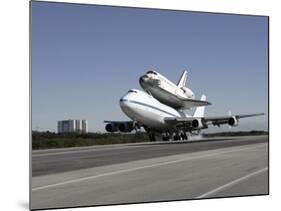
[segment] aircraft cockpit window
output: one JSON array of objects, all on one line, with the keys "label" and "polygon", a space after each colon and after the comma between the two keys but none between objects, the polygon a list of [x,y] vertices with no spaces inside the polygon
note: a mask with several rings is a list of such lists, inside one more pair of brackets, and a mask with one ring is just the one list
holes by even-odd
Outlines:
[{"label": "aircraft cockpit window", "polygon": [[129,90],[128,93],[137,93],[137,91],[133,90]]},{"label": "aircraft cockpit window", "polygon": [[156,75],[158,74],[154,71],[148,71],[147,74],[152,74]]}]

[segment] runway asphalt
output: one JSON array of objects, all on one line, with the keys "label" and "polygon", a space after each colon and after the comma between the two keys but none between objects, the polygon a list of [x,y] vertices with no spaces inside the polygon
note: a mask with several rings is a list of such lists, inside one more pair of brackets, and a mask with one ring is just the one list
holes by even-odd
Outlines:
[{"label": "runway asphalt", "polygon": [[246,136],[233,138],[224,138],[190,142],[164,143],[130,144],[110,146],[101,146],[71,149],[48,150],[36,151],[32,153],[33,170],[31,208],[35,209],[115,204],[190,199],[259,194],[268,194],[268,136]]},{"label": "runway asphalt", "polygon": [[159,157],[192,152],[235,146],[246,145],[256,143],[264,142],[266,138],[257,137],[256,139],[252,137],[243,137],[242,139],[238,138],[214,138],[194,141],[180,142],[158,142],[138,144],[125,144],[101,146],[73,148],[53,150],[39,150],[33,152],[32,159],[32,176],[38,176],[63,172],[81,169],[101,166],[114,164]]}]

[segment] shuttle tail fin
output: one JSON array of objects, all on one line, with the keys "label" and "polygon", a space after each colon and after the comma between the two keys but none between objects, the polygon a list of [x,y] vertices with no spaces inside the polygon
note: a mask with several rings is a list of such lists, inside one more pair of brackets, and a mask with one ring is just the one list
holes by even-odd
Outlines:
[{"label": "shuttle tail fin", "polygon": [[[194,113],[193,117],[200,117],[200,118],[204,117],[205,107],[206,106],[199,106],[201,107],[197,107]],[[201,101],[206,101],[206,97],[207,96],[203,95],[202,94]]]},{"label": "shuttle tail fin", "polygon": [[179,88],[184,87],[188,84],[186,83],[187,79],[187,71],[184,71],[181,76],[179,80],[177,85]]}]

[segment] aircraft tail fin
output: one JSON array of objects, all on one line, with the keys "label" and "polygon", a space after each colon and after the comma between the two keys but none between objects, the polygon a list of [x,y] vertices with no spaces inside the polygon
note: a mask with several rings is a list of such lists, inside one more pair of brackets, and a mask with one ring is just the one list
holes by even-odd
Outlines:
[{"label": "aircraft tail fin", "polygon": [[187,83],[186,84],[187,78],[187,71],[184,71],[181,76],[178,82],[177,86],[181,88],[181,87],[185,87]]},{"label": "aircraft tail fin", "polygon": [[[200,117],[200,118],[204,117],[205,107],[206,106],[199,106],[201,107],[197,107],[194,113],[193,117]],[[202,94],[201,101],[206,101],[206,97],[207,96],[203,95]]]}]

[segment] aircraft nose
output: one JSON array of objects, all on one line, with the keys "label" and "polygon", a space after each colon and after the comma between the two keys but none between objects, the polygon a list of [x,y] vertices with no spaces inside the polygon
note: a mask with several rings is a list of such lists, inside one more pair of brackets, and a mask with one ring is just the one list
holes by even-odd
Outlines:
[{"label": "aircraft nose", "polygon": [[121,98],[120,99],[120,106],[123,107],[128,107],[128,104],[127,101],[128,103],[127,94]]},{"label": "aircraft nose", "polygon": [[122,96],[122,98],[120,98],[120,104],[121,106],[125,105],[126,99],[125,100]]},{"label": "aircraft nose", "polygon": [[121,98],[120,101],[120,106],[124,113],[128,115],[129,117],[133,116],[131,115],[132,113],[132,106],[129,102],[129,100],[125,97],[127,96],[125,96]]}]

